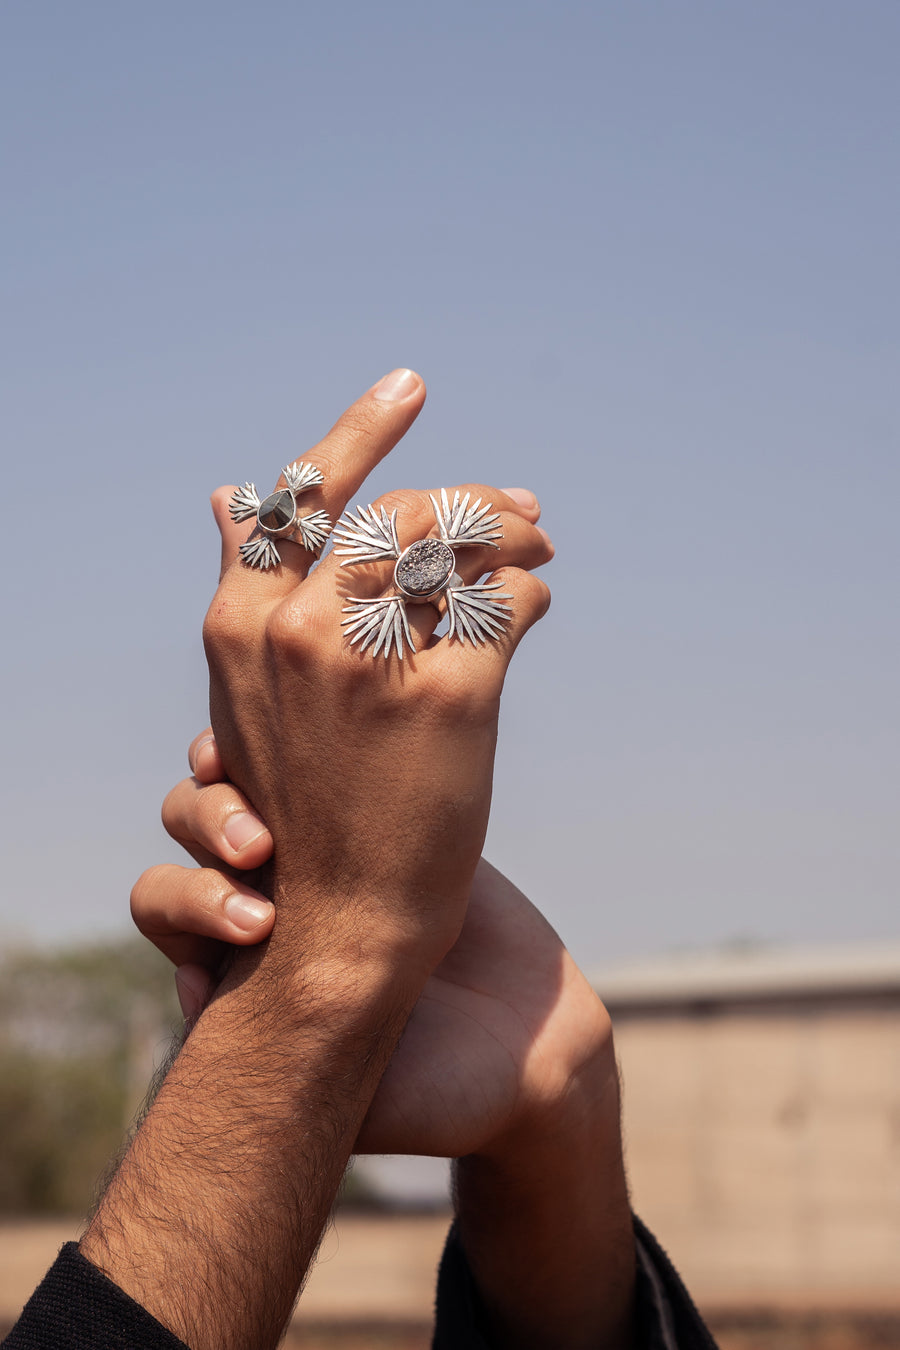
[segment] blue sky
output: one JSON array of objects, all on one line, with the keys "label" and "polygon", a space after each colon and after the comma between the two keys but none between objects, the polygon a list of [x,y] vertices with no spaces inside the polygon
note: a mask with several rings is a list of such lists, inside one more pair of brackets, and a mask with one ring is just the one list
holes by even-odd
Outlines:
[{"label": "blue sky", "polygon": [[158,826],[158,806],[206,712],[199,623],[215,582],[216,548],[206,497],[220,481],[268,481],[386,369],[411,364],[429,383],[427,408],[371,489],[475,480],[534,487],[559,554],[547,573],[555,604],[519,653],[507,686],[489,852],[543,907],[583,961],[732,939],[876,938],[898,932],[898,582],[900,11],[890,3],[472,4],[157,3],[34,2],[0,9],[0,260],[6,521],[4,584],[4,933],[52,942],[124,928],[131,880],[150,862],[177,856]]}]

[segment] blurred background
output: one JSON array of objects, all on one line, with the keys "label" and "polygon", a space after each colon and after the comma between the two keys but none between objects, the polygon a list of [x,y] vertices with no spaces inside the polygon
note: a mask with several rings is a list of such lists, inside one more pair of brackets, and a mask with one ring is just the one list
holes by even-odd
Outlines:
[{"label": "blurred background", "polygon": [[[7,4],[0,9],[2,380],[5,425],[3,959],[0,1208],[23,1214],[79,1214],[141,1095],[174,1013],[166,967],[128,942],[128,892],[146,865],[177,857],[157,813],[165,790],[186,771],[186,744],[207,719],[199,625],[217,578],[217,546],[207,498],[219,482],[273,483],[360,392],[398,365],[416,367],[430,386],[423,414],[365,495],[469,480],[528,486],[539,494],[559,554],[545,575],[555,595],[549,616],[520,649],[507,686],[487,854],[544,909],[613,1005],[634,1113],[705,1100],[671,1155],[634,1120],[636,1196],[646,1217],[742,1225],[739,1194],[696,1210],[686,1157],[708,1156],[712,1088],[693,1098],[682,1075],[660,1073],[674,1017],[686,1066],[710,1062],[698,1008],[719,1036],[750,1036],[748,1016],[798,1031],[782,1092],[749,1134],[769,1138],[788,1175],[812,1177],[792,1211],[766,1210],[745,1225],[758,1252],[774,1231],[804,1235],[825,1203],[816,1176],[846,1176],[864,1225],[852,1160],[877,1159],[874,1186],[887,1207],[860,1241],[900,1257],[898,715],[900,9],[885,1],[675,5],[473,2],[436,6],[165,1],[141,9],[105,0]],[[790,1279],[740,1287],[731,1304],[823,1318],[822,1297]],[[746,1101],[720,1114],[725,1176],[765,1174],[764,1155],[748,1164]],[[762,1083],[772,1067],[767,1051],[721,1051],[736,1080]],[[817,1170],[805,1165],[850,1102],[869,1135],[843,1134]],[[847,1290],[827,1336],[851,1305],[882,1317],[890,1300],[883,1289]],[[678,1228],[695,1286],[710,1263]],[[392,1177],[382,1198],[435,1191]],[[868,1065],[873,1097],[846,1067]]]}]

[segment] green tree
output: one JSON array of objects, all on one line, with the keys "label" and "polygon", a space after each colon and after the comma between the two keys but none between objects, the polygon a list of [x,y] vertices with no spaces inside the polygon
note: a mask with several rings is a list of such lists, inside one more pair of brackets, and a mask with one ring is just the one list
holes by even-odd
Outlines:
[{"label": "green tree", "polygon": [[82,947],[45,954],[27,950],[7,956],[0,965],[0,1214],[84,1213],[91,1204],[97,1183],[124,1141],[129,1124],[148,1088],[155,1061],[161,1060],[179,1020],[170,967],[148,944],[132,940],[102,946]]}]

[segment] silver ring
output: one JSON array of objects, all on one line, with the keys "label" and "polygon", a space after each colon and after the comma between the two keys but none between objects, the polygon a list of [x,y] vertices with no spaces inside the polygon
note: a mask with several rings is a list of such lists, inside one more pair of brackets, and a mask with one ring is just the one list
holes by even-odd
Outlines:
[{"label": "silver ring", "polygon": [[301,493],[324,482],[324,477],[319,469],[302,461],[296,461],[281,471],[287,487],[275,489],[269,496],[261,500],[253,483],[248,482],[234,492],[229,507],[230,516],[237,524],[256,515],[256,531],[238,548],[243,561],[249,566],[265,570],[280,563],[281,557],[273,540],[286,539],[299,543],[307,549],[318,554],[333,528],[329,516],[322,510],[303,516],[299,514],[298,498]]},{"label": "silver ring", "polygon": [[470,506],[470,494],[456,492],[451,506],[445,489],[441,489],[439,502],[431,497],[440,537],[421,538],[402,550],[397,536],[395,509],[389,518],[384,508],[358,506],[356,515],[345,513],[334,530],[335,554],[345,556],[341,566],[394,560],[394,595],[370,599],[349,597],[341,623],[351,646],[359,643],[361,653],[371,646],[373,658],[382,650],[386,659],[393,645],[402,660],[405,647],[416,653],[405,608],[410,604],[432,603],[449,617],[448,639],[470,640],[473,646],[502,637],[503,623],[511,620],[511,607],[503,602],[514,599],[510,594],[496,594],[502,583],[465,585],[456,570],[455,550],[463,546],[484,545],[499,549],[498,539],[502,537],[499,513],[493,512],[491,502],[483,506],[480,498]]}]

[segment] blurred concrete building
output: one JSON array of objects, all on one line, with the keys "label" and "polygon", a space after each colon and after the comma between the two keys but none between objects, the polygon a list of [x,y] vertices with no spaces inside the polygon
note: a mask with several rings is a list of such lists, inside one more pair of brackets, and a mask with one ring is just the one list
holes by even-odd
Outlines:
[{"label": "blurred concrete building", "polygon": [[596,973],[596,986],[613,1015],[623,1076],[627,1150],[635,1207],[666,1246],[704,1307],[764,1304],[819,1308],[900,1308],[900,941],[871,947],[819,949],[745,948],[647,961]]}]

